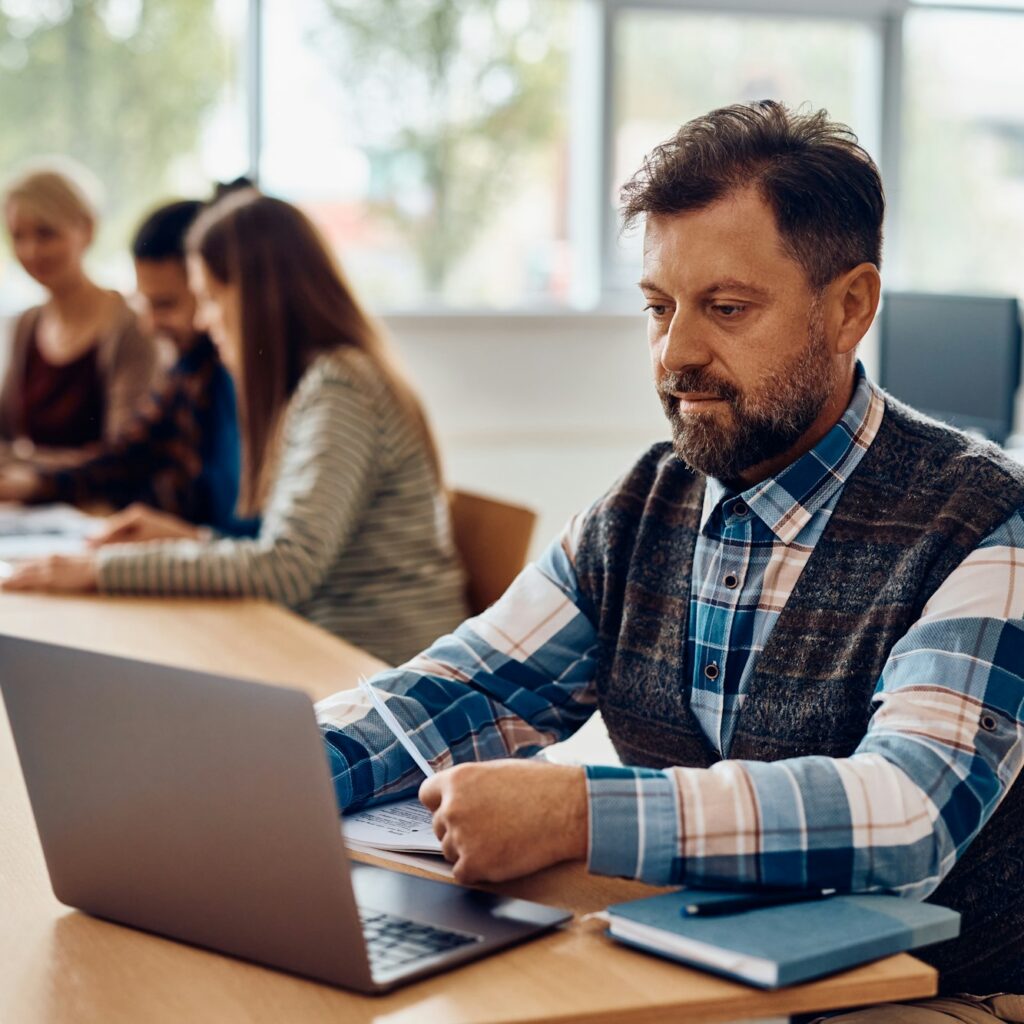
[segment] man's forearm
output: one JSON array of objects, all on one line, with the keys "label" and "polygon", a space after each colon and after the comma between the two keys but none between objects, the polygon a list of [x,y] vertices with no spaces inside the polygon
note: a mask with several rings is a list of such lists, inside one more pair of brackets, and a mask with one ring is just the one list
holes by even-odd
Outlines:
[{"label": "man's forearm", "polygon": [[[590,827],[589,865],[594,872],[634,877],[656,885],[684,883],[829,887],[851,890],[881,889],[924,895],[940,881],[939,847],[926,797],[900,770],[875,754],[840,760],[814,756],[778,762],[722,761],[710,769],[675,768],[662,771],[622,768],[588,768]],[[870,804],[852,810],[846,794],[853,792],[871,793]]]},{"label": "man's forearm", "polygon": [[672,768],[664,773],[629,769],[589,769],[591,863],[593,870],[663,883],[694,881],[890,890],[917,897],[931,893],[989,819],[1022,770],[1024,759],[1024,682],[1021,659],[1024,595],[1018,581],[1024,533],[1024,517],[1017,513],[980,545],[931,597],[922,617],[893,648],[875,694],[876,709],[864,737],[852,757],[837,759],[813,756],[774,762],[723,761],[709,769]]},{"label": "man's forearm", "polygon": [[[437,770],[463,763],[529,755],[572,734],[594,712],[594,628],[576,602],[576,583],[569,544],[563,539],[554,543],[537,563],[527,567],[500,601],[481,615],[469,621],[400,668],[377,675],[372,681],[421,753]],[[422,780],[422,773],[358,691],[349,691],[320,702],[316,709],[327,747],[339,803],[344,809],[405,795]]]}]

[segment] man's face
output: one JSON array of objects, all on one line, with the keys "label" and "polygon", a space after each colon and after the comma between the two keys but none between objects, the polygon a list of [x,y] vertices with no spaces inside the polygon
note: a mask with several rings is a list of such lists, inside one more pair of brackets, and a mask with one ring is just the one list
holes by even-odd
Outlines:
[{"label": "man's face", "polygon": [[188,348],[196,336],[194,324],[195,312],[195,299],[189,288],[185,265],[182,261],[171,258],[163,260],[135,260],[135,266],[138,292],[144,298],[155,333],[168,337],[182,352]]},{"label": "man's face", "polygon": [[840,381],[840,368],[828,343],[821,306],[800,265],[784,251],[772,211],[754,189],[731,194],[700,211],[648,216],[644,244],[644,269],[641,287],[647,303],[649,340],[656,385],[672,428],[675,451],[691,468],[726,481],[739,481],[744,473],[750,483],[770,473],[744,472],[763,465],[776,472],[774,461],[785,455],[817,422]]}]

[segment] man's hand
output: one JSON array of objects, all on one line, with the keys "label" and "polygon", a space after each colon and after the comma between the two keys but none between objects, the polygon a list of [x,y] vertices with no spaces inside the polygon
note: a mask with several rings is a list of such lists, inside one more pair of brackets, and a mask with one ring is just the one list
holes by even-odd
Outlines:
[{"label": "man's hand", "polygon": [[454,865],[454,877],[458,882],[501,881],[525,875],[566,859],[586,859],[588,843],[588,813],[585,771],[579,767],[511,759],[488,762],[461,764],[441,772],[422,783],[418,794],[422,803],[433,812],[434,831],[441,841],[444,857]]}]

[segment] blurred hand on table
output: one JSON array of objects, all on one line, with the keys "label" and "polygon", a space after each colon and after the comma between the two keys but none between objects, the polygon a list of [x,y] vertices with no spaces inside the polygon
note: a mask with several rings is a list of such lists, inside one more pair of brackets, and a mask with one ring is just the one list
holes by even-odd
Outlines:
[{"label": "blurred hand on table", "polygon": [[[94,549],[81,554],[55,555],[15,564],[10,576],[0,585],[6,591],[41,591],[59,593],[74,593],[93,592],[98,589],[98,557]],[[86,542],[91,549],[112,544],[126,544],[165,540],[201,539],[205,535],[205,531],[172,515],[160,512],[143,505],[134,505],[105,519],[102,529]]]},{"label": "blurred hand on table", "polygon": [[93,592],[97,590],[97,560],[93,553],[78,555],[55,555],[29,561],[16,565],[11,575],[0,584],[0,589],[7,591],[41,591],[55,593],[76,593]]},{"label": "blurred hand on table", "polygon": [[135,504],[107,518],[102,529],[88,540],[89,545],[94,548],[111,544],[137,543],[162,540],[202,539],[206,531],[173,515],[159,511],[142,504]]}]

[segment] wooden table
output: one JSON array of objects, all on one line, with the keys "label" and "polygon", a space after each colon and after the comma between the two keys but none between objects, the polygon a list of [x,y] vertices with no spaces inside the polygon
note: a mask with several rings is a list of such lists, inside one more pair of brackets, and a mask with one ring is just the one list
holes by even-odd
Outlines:
[{"label": "wooden table", "polygon": [[[590,876],[579,866],[564,865],[498,888],[503,892],[568,908],[578,917],[562,931],[381,998],[358,996],[91,918],[60,905],[52,895],[6,719],[0,709],[0,1021],[12,1024],[159,1024],[163,1022],[375,1022],[379,1024],[486,1024],[563,1021],[626,1024],[736,1020],[927,996],[936,992],[935,971],[908,955],[900,955],[814,983],[766,993],[624,949],[605,938],[601,922],[580,918],[606,904],[658,891],[636,883]],[[0,632],[301,687],[317,698],[353,684],[357,675],[380,666],[374,659],[276,607],[257,602],[80,598],[0,594]]]}]

